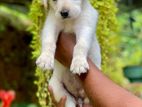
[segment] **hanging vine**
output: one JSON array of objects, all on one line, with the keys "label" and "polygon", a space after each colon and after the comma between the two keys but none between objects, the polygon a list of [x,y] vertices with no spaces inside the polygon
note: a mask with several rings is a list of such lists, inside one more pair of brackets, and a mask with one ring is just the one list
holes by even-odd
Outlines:
[{"label": "hanging vine", "polygon": [[97,28],[97,34],[99,41],[101,45],[102,57],[102,68],[104,72],[107,72],[108,67],[109,63],[109,60],[108,59],[112,51],[111,48],[112,48],[110,42],[109,44],[109,40],[111,36],[117,29],[117,24],[116,13],[117,11],[116,4],[115,0],[91,0],[92,5],[99,11],[99,16]]},{"label": "hanging vine", "polygon": [[[33,0],[32,4],[30,10],[31,8],[29,15],[31,19],[33,24],[32,25],[29,29],[31,31],[33,35],[33,39],[31,44],[32,50],[33,48],[32,58],[35,59],[40,55],[40,47],[41,49],[40,40],[41,42],[40,38],[40,34],[42,27],[45,17],[45,12],[43,7],[41,3],[41,0]],[[48,91],[48,83],[50,78],[52,74],[52,72],[50,71],[44,72],[39,68],[37,66],[35,73],[36,78],[37,76],[37,81],[36,79],[35,83],[37,86],[37,92],[36,94],[38,98],[39,103],[41,107],[51,107],[52,105],[52,103],[49,92]]]}]

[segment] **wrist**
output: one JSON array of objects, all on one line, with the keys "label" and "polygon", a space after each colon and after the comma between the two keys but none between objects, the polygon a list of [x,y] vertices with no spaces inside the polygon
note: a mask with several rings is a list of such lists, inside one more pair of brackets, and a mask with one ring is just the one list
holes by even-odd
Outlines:
[{"label": "wrist", "polygon": [[65,66],[68,67],[70,67],[71,61],[72,59],[73,49],[75,45],[75,35],[71,34],[61,33],[57,42],[57,46],[55,56],[56,59]]}]

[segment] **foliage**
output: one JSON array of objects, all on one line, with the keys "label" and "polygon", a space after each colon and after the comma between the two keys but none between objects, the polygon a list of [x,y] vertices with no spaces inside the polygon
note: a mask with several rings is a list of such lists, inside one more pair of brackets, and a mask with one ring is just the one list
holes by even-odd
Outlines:
[{"label": "foliage", "polygon": [[102,62],[103,60],[102,65],[104,66],[102,66],[104,71],[106,71],[107,70],[108,56],[110,48],[109,48],[111,44],[107,42],[109,42],[109,38],[112,34],[114,30],[115,31],[117,26],[116,15],[115,17],[117,9],[115,6],[115,1],[113,0],[92,0],[91,2],[95,8],[99,11],[99,19],[97,27],[97,33],[99,40],[101,44],[102,54]]},{"label": "foliage", "polygon": [[[29,15],[33,23],[31,27],[28,29],[32,32],[33,36],[33,40],[31,44],[31,46],[34,50],[32,54],[34,59],[35,59],[39,56],[40,52],[40,31],[42,27],[42,25],[44,21],[44,10],[42,6],[40,1],[38,0],[33,0],[30,10],[31,11]],[[43,107],[50,107],[52,104],[51,100],[49,96],[48,87],[47,89],[48,85],[48,81],[51,75],[51,71],[44,72],[39,68],[37,68],[35,74],[36,77],[38,77],[38,80],[35,81],[35,85],[36,84],[38,88],[37,93],[38,101],[39,99],[39,104]]]},{"label": "foliage", "polygon": [[[32,81],[35,79],[33,75],[34,68],[34,64],[32,59],[31,61],[31,50],[32,50],[29,46],[32,36],[29,31],[28,33],[26,30],[28,25],[29,26],[31,23],[27,15],[9,7],[9,6],[1,4],[0,3],[0,44],[1,42],[0,49],[0,88],[8,90],[11,89],[15,90],[17,92],[16,101],[31,101],[35,102],[35,92],[36,88],[33,84]],[[14,4],[13,8],[15,6]],[[22,75],[22,79],[21,77]]]},{"label": "foliage", "polygon": [[127,85],[124,83],[128,83],[128,82],[123,76],[123,69],[125,66],[136,65],[142,65],[142,58],[141,60],[142,54],[142,34],[142,28],[141,30],[142,23],[141,19],[142,17],[141,13],[141,9],[139,9],[131,10],[130,7],[125,6],[121,4],[122,5],[119,5],[120,10],[119,11],[117,15],[117,19],[119,23],[118,24],[118,31],[116,35],[111,36],[112,38],[110,41],[115,43],[111,43],[116,45],[114,46],[116,47],[112,53],[111,59],[110,61],[111,65],[113,65],[116,67],[111,68],[109,75],[109,77],[110,77],[118,83],[122,85]]},{"label": "foliage", "polygon": [[[120,28],[121,29],[119,33],[121,41],[120,46],[119,44],[121,51],[120,49],[121,53],[120,54],[122,58],[120,60],[120,64],[121,62],[123,66],[132,65],[142,65],[142,46],[141,48],[142,44],[142,28],[141,30],[142,22],[141,20],[142,18],[141,10],[133,10],[131,13],[121,12],[118,17],[119,24]],[[130,22],[130,16],[132,16],[134,18],[135,22]],[[131,25],[132,23],[133,27],[132,29]]]},{"label": "foliage", "polygon": [[0,31],[1,31],[5,30],[5,26],[7,23],[11,25],[17,29],[20,30],[26,29],[28,25],[29,27],[30,23],[28,19],[27,15],[26,15],[15,10],[13,10],[9,8],[6,6],[0,5],[0,15],[1,19],[0,20],[1,24],[0,27]]},{"label": "foliage", "polygon": [[91,1],[94,6],[99,12],[99,20],[97,30],[98,39],[99,39],[101,45],[102,55],[102,66],[103,72],[109,76],[112,80],[121,85],[122,85],[126,82],[123,75],[120,65],[117,62],[117,57],[116,57],[119,50],[119,48],[118,48],[120,40],[117,34],[118,30],[118,25],[117,21],[116,16],[117,11],[116,4],[115,0],[93,0]]}]

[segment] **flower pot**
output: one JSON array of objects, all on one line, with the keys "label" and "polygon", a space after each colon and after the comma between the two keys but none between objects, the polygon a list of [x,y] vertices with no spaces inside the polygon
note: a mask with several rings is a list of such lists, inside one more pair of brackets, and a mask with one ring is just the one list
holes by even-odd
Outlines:
[{"label": "flower pot", "polygon": [[142,66],[126,66],[128,67],[124,67],[123,71],[124,69],[124,76],[128,78],[130,81],[131,82],[142,82]]}]

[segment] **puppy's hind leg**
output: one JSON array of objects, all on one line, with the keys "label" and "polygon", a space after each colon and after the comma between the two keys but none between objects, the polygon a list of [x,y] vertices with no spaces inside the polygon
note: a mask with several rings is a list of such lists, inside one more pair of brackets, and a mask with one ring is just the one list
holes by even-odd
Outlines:
[{"label": "puppy's hind leg", "polygon": [[62,83],[58,80],[55,78],[51,78],[50,82],[49,83],[49,84],[52,88],[54,96],[56,101],[59,102],[62,97],[65,96],[67,97],[65,105],[65,107],[76,107],[76,103],[73,97],[67,93],[67,92],[64,88]]},{"label": "puppy's hind leg", "polygon": [[76,102],[74,98],[64,89],[64,84],[63,86],[62,78],[64,78],[66,77],[63,77],[63,73],[66,72],[67,72],[65,67],[62,65],[56,60],[55,61],[55,65],[53,75],[49,82],[49,86],[51,86],[53,91],[54,97],[57,102],[59,102],[62,97],[64,96],[68,97],[67,98],[66,102],[65,107],[76,107]]}]

